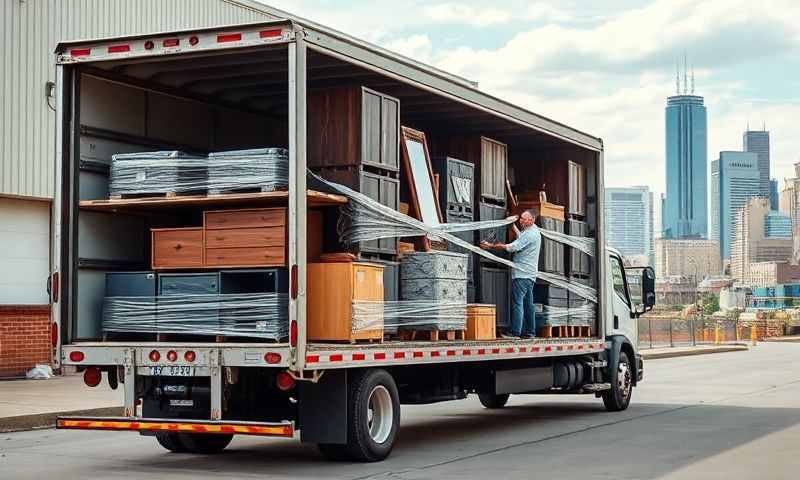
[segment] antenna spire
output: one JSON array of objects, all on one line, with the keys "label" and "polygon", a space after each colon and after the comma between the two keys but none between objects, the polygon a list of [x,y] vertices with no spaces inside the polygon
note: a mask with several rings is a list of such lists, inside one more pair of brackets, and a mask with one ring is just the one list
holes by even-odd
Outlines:
[{"label": "antenna spire", "polygon": [[679,70],[680,66],[679,65],[679,61],[677,61],[676,64],[676,78],[675,76],[676,84],[676,95],[680,95],[680,74]]},{"label": "antenna spire", "polygon": [[694,95],[695,93],[695,78],[693,65],[692,64],[691,73],[691,94]]},{"label": "antenna spire", "polygon": [[688,94],[688,81],[687,76],[688,68],[687,55],[685,50],[684,55],[684,94]]}]

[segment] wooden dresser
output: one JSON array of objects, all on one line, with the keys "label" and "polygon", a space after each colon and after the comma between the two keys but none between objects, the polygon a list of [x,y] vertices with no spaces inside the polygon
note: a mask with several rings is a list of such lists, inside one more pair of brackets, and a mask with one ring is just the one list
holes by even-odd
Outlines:
[{"label": "wooden dresser", "polygon": [[354,329],[354,311],[353,302],[363,301],[372,302],[384,302],[383,266],[371,263],[351,262],[338,262],[334,263],[309,263],[307,271],[307,305],[308,339],[314,341],[340,341],[353,342],[357,340],[383,340],[384,325],[382,305],[367,307],[368,314],[359,314],[359,324],[365,323],[369,328]]}]

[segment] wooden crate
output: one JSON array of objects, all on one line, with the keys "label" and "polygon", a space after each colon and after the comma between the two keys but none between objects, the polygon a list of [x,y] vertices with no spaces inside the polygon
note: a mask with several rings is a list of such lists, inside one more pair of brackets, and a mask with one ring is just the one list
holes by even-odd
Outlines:
[{"label": "wooden crate", "polygon": [[465,340],[492,340],[496,339],[496,309],[495,305],[483,304],[468,304],[466,310],[466,325]]},{"label": "wooden crate", "polygon": [[381,328],[353,332],[353,301],[384,302],[383,265],[360,262],[345,263],[336,261],[335,263],[309,263],[307,271],[307,305],[308,339],[312,341],[339,341],[354,342],[358,340],[370,340],[383,341],[383,318],[381,314],[375,321]]}]

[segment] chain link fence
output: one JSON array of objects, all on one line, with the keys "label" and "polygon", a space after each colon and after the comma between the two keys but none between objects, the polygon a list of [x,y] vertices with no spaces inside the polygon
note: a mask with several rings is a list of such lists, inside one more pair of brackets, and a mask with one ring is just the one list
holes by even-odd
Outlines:
[{"label": "chain link fence", "polygon": [[[667,315],[663,314],[642,316],[638,319],[639,347],[643,349],[708,344],[717,344],[747,342],[751,340],[751,336],[755,333],[757,340],[769,337],[784,335],[788,326],[786,321],[769,319],[763,320],[743,320],[732,318],[721,318],[698,314],[694,314],[684,318],[677,312],[673,315]],[[754,332],[752,326],[756,327]]]}]

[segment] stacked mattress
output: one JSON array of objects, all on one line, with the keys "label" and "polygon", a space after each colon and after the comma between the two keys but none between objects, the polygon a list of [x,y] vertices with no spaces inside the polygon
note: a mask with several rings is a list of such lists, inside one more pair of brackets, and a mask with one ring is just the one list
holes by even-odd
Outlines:
[{"label": "stacked mattress", "polygon": [[426,314],[417,316],[408,313],[398,318],[398,326],[423,330],[464,330],[466,323],[466,316],[468,265],[468,258],[465,254],[443,251],[407,253],[402,257],[400,273],[401,281],[401,299],[406,302],[419,302]]}]

